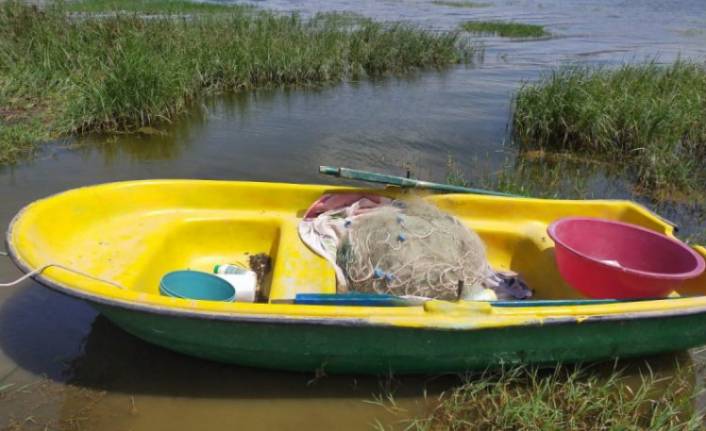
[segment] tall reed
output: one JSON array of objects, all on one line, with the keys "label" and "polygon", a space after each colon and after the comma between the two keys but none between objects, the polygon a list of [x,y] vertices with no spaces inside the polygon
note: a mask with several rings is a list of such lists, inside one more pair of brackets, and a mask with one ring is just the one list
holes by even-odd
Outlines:
[{"label": "tall reed", "polygon": [[641,186],[645,188],[675,187],[683,189],[702,188],[706,183],[706,171],[703,167],[706,157],[706,69],[705,65],[684,61],[678,61],[665,67],[654,62],[636,65],[625,65],[616,69],[579,67],[563,68],[548,75],[538,82],[524,85],[518,93],[513,117],[514,133],[522,148],[581,153],[620,164],[630,164]]},{"label": "tall reed", "polygon": [[136,12],[141,4],[153,6],[166,1],[130,1],[121,6],[133,12],[118,12],[105,15],[71,15],[62,4],[41,9],[15,1],[0,3],[0,126],[6,128],[11,122],[1,114],[9,110],[25,113],[16,118],[41,119],[44,137],[96,131],[128,131],[157,122],[173,120],[203,95],[277,85],[316,85],[366,77],[405,73],[420,68],[438,68],[464,60],[473,47],[461,45],[457,34],[430,32],[404,24],[386,25],[366,19],[352,19],[334,14],[323,14],[306,21],[296,14],[280,15],[246,6],[215,8],[218,13],[172,14],[168,8],[165,13],[148,17]]}]

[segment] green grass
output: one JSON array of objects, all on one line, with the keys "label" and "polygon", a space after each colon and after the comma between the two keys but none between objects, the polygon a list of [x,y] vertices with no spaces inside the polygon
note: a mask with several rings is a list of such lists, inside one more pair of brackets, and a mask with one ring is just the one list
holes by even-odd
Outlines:
[{"label": "green grass", "polygon": [[[186,2],[144,1],[120,1],[120,8],[132,11],[99,16],[73,16],[60,4],[40,10],[17,1],[0,3],[0,124],[3,141],[0,159],[7,161],[24,152],[28,136],[46,138],[98,131],[135,131],[141,127],[175,119],[206,95],[252,89],[265,86],[318,85],[371,76],[406,73],[421,68],[438,68],[466,60],[474,49],[461,43],[456,33],[434,33],[403,24],[385,25],[360,17],[326,14],[305,21],[297,15],[282,15],[245,7],[188,6]],[[210,12],[188,16],[166,13],[145,18],[135,12],[144,10],[157,11],[166,4],[180,12],[192,7]],[[72,5],[73,10],[104,10],[114,3],[95,0]],[[18,118],[8,119],[9,112],[21,112]]]},{"label": "green grass", "polygon": [[207,13],[228,12],[236,8],[244,7],[231,4],[203,3],[186,0],[77,0],[65,2],[65,9],[72,12],[85,12],[89,13],[108,12],[136,12],[150,14],[175,13]]},{"label": "green grass", "polygon": [[523,85],[517,96],[513,120],[515,137],[523,150],[534,150],[567,152],[607,161],[616,166],[630,166],[640,189],[650,191],[671,188],[678,191],[703,190],[706,183],[706,171],[703,167],[706,160],[706,69],[703,65],[680,61],[668,66],[661,66],[654,63],[624,66],[614,69],[576,67],[564,68],[545,77],[537,83]]},{"label": "green grass", "polygon": [[514,38],[537,38],[550,35],[543,26],[539,25],[512,22],[496,21],[469,21],[461,24],[461,29],[470,33],[488,35],[496,35],[501,37]]},{"label": "green grass", "polygon": [[465,0],[434,0],[430,3],[437,5],[450,7],[461,8],[479,8],[492,6],[492,3],[481,2],[477,2]]},{"label": "green grass", "polygon": [[552,371],[522,368],[518,368],[468,377],[460,386],[453,388],[443,396],[437,408],[428,417],[415,420],[405,429],[418,430],[534,430],[538,431],[583,430],[671,430],[703,430],[702,416],[694,411],[693,403],[695,395],[691,377],[693,373],[686,368],[677,370],[673,376],[661,379],[650,371],[645,372],[636,381],[618,370],[606,376],[585,368],[558,367]]}]

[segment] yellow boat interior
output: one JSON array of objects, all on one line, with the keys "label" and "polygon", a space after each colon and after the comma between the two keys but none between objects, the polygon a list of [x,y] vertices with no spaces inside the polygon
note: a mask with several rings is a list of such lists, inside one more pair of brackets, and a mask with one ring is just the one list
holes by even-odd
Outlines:
[{"label": "yellow boat interior", "polygon": [[[391,188],[375,190],[314,185],[190,180],[150,180],[107,184],[71,190],[33,203],[19,213],[8,232],[8,244],[16,261],[28,271],[50,264],[59,264],[117,284],[122,288],[55,267],[49,267],[39,275],[40,279],[61,290],[87,299],[116,304],[139,304],[148,308],[182,310],[201,313],[233,313],[302,316],[402,319],[408,325],[425,325],[424,315],[436,306],[387,309],[364,307],[301,306],[277,303],[292,298],[298,293],[336,293],[335,272],[325,260],[310,250],[298,237],[297,226],[307,208],[324,193],[363,191],[397,197],[410,191]],[[673,235],[673,227],[637,204],[624,201],[583,201],[510,198],[453,194],[423,195],[442,210],[453,214],[477,232],[485,243],[490,263],[497,269],[509,269],[520,274],[534,292],[534,299],[569,299],[582,297],[560,278],[553,256],[553,243],[546,233],[547,225],[558,218],[575,215],[601,217],[637,224],[669,235]],[[160,279],[171,270],[190,269],[211,272],[215,264],[247,262],[249,256],[264,252],[272,258],[272,268],[261,287],[265,303],[228,303],[179,299],[161,296],[159,292]],[[691,297],[672,301],[643,301],[633,304],[574,307],[518,307],[502,312],[529,315],[572,315],[669,309],[706,306],[706,274],[686,284],[677,294]],[[484,308],[471,304],[455,305],[466,311]],[[706,255],[704,247],[695,247],[700,254]]]}]

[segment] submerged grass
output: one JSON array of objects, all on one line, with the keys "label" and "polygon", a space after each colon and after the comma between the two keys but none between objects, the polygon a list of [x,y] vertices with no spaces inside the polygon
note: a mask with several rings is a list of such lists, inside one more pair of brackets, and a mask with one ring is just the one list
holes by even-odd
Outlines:
[{"label": "submerged grass", "polygon": [[461,8],[479,8],[492,6],[492,3],[470,1],[466,0],[434,0],[430,3],[437,5],[450,7]]},{"label": "submerged grass", "polygon": [[633,200],[679,225],[679,237],[688,243],[706,245],[706,197],[701,191],[692,194],[653,190],[648,194],[636,189],[634,181],[630,176],[629,167],[623,166],[616,167],[605,161],[570,153],[545,153],[537,151],[527,151],[517,154],[513,152],[506,155],[502,164],[478,157],[463,167],[451,157],[448,161],[445,181],[450,184],[492,190],[524,196],[553,199],[626,199]]},{"label": "submerged grass", "polygon": [[461,29],[468,32],[477,34],[494,35],[510,38],[537,38],[551,35],[544,27],[540,25],[500,21],[469,21],[461,24]]},{"label": "submerged grass", "polygon": [[[521,157],[508,157],[500,168],[490,171],[486,171],[477,166],[488,163],[478,163],[471,169],[462,169],[453,158],[449,158],[447,165],[446,183],[466,187],[472,187],[529,197],[585,199],[594,197],[591,192],[588,180],[594,174],[595,167],[581,160],[573,160],[564,158],[552,159],[533,159]],[[473,178],[466,178],[465,171],[471,171],[475,174]]]},{"label": "submerged grass", "polygon": [[[111,417],[116,418],[122,415],[130,414],[128,408],[115,408],[115,403],[106,408],[104,401],[106,395],[105,391],[58,383],[47,378],[43,377],[27,383],[12,385],[4,391],[0,390],[0,402],[4,408],[0,417],[0,428],[5,431],[38,430],[50,430],[75,431],[95,429],[101,418]],[[62,413],[57,415],[57,410]]]},{"label": "submerged grass", "polygon": [[467,377],[462,384],[443,396],[437,408],[428,417],[414,421],[407,429],[426,430],[494,430],[503,429],[526,430],[703,430],[702,416],[696,412],[693,403],[695,396],[690,367],[679,369],[670,378],[660,378],[648,370],[635,382],[619,369],[606,376],[586,368],[560,366],[552,371],[529,368],[517,368]]},{"label": "submerged grass", "polygon": [[523,86],[517,96],[513,121],[515,137],[523,150],[541,150],[576,153],[609,161],[617,165],[631,164],[639,185],[644,191],[672,188],[679,190],[703,190],[706,183],[706,171],[702,168],[706,159],[706,66],[683,61],[678,61],[666,67],[653,63],[623,66],[617,69],[575,67],[565,68],[555,72],[536,83]]},{"label": "submerged grass", "polygon": [[[429,32],[403,24],[385,25],[367,19],[327,14],[304,20],[297,15],[280,15],[243,6],[213,7],[219,12],[187,15],[170,13],[194,7],[200,11],[212,11],[212,6],[188,6],[183,2],[128,0],[118,7],[132,11],[99,16],[72,16],[62,4],[40,9],[15,1],[0,3],[0,132],[4,136],[0,159],[7,161],[25,151],[26,143],[33,139],[96,131],[133,131],[143,126],[176,118],[203,95],[276,85],[313,85],[363,77],[405,73],[418,68],[439,67],[466,60],[473,47],[461,45],[457,34]],[[72,5],[73,10],[106,10],[112,2],[93,0]],[[160,10],[165,4],[170,6],[161,14],[147,18],[136,12]],[[29,114],[10,119],[5,113],[19,111]]]}]

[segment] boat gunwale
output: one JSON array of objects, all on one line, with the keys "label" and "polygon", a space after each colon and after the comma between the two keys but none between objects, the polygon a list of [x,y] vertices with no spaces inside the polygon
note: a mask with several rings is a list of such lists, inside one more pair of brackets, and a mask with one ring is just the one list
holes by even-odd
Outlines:
[{"label": "boat gunwale", "polygon": [[[63,294],[92,303],[120,308],[130,311],[144,312],[171,317],[178,317],[237,322],[314,324],[319,325],[348,327],[353,326],[391,327],[415,330],[458,331],[470,331],[504,329],[592,322],[627,321],[656,318],[687,316],[706,313],[706,305],[698,306],[674,307],[666,309],[583,315],[579,314],[567,315],[550,315],[538,316],[532,320],[512,324],[475,327],[470,326],[410,325],[374,321],[369,318],[341,317],[292,316],[281,313],[223,312],[216,312],[204,310],[194,310],[181,307],[168,307],[146,303],[112,298],[102,295],[89,293],[55,281],[39,273],[30,277],[39,284]],[[134,184],[166,181],[171,182],[187,182],[196,181],[221,183],[233,181],[215,180],[162,179],[149,179],[147,180],[119,181],[83,186],[55,193],[29,203],[19,210],[11,220],[4,238],[8,256],[17,267],[25,274],[33,270],[20,257],[11,240],[14,227],[21,216],[35,204],[62,195],[84,189],[127,183]],[[661,217],[642,205],[623,199],[600,199],[596,202],[614,202],[628,203],[640,208],[675,230],[677,226]],[[273,183],[278,185],[293,186],[322,186],[317,184]],[[684,300],[706,297],[705,295],[670,300],[675,305]],[[256,185],[273,184],[268,182],[239,181],[239,183]],[[550,200],[577,201],[571,199],[528,198],[541,201]],[[508,199],[503,197],[487,196],[479,196],[485,199]],[[343,190],[356,188],[352,187],[327,186]],[[571,307],[580,308],[594,305],[586,304]],[[319,305],[314,307],[334,308],[327,305]],[[655,302],[660,300],[643,302]]]}]

